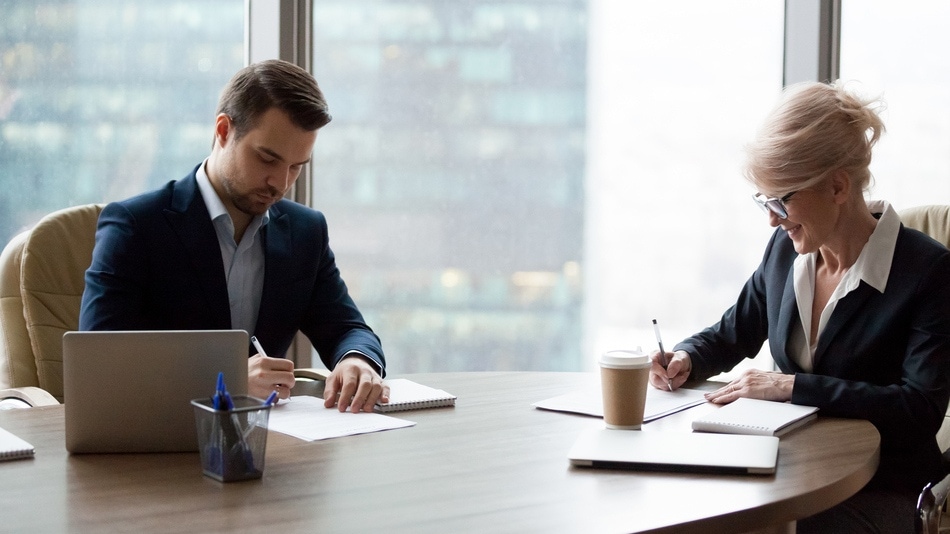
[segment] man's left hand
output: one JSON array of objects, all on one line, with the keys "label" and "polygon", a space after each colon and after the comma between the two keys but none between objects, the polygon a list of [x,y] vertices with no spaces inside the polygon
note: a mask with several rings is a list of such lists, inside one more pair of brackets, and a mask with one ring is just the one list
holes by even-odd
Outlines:
[{"label": "man's left hand", "polygon": [[354,414],[361,411],[372,412],[376,401],[389,402],[389,387],[383,384],[383,380],[377,372],[374,365],[361,355],[352,355],[343,358],[328,377],[324,392],[325,406],[329,408],[336,404],[340,412],[345,412],[349,408]]}]

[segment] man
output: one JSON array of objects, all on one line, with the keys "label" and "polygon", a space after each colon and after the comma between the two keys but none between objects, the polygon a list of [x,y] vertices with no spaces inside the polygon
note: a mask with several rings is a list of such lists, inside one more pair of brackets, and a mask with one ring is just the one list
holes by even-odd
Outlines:
[{"label": "man", "polygon": [[[386,364],[379,339],[364,322],[341,277],[328,244],[327,224],[322,213],[282,198],[294,184],[303,166],[309,162],[318,131],[331,120],[323,95],[312,75],[292,64],[272,59],[241,69],[226,86],[219,101],[210,156],[183,179],[170,182],[160,189],[106,206],[100,215],[92,263],[86,274],[80,317],[81,330],[243,329],[255,336],[270,355],[284,355],[298,329],[306,334],[331,372],[325,390],[326,407],[337,404],[340,411],[371,411],[376,400],[388,401],[388,388],[381,383]],[[264,398],[276,389],[281,398],[287,398],[294,383],[293,362],[281,357],[268,357],[249,348],[249,394]]]}]

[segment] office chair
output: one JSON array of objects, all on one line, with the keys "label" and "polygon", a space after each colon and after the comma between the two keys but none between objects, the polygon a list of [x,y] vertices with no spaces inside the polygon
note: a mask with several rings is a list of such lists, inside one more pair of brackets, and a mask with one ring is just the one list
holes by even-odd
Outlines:
[{"label": "office chair", "polygon": [[[927,483],[918,498],[916,528],[919,533],[934,534],[941,532],[950,532],[950,525],[944,515],[947,509],[947,501],[950,494],[950,473],[937,483]],[[905,226],[919,230],[929,235],[946,246],[950,248],[950,205],[927,205],[907,209],[900,212],[901,220]],[[937,436],[938,442],[944,451],[945,464],[950,468],[950,426],[947,414]]]},{"label": "office chair", "polygon": [[0,399],[5,407],[33,406],[56,403],[63,401],[62,366],[62,336],[68,330],[77,330],[81,297],[84,289],[84,274],[91,261],[98,217],[103,205],[91,204],[63,209],[47,215],[31,229],[14,237],[0,255],[0,372]]},{"label": "office chair", "polygon": [[[63,401],[62,366],[62,337],[66,331],[77,330],[86,269],[90,266],[101,204],[90,204],[68,208],[49,214],[31,229],[12,238],[0,255],[0,409],[56,404]],[[314,387],[322,388],[322,384],[310,384],[319,374],[326,375],[328,371],[316,368],[295,369],[295,375],[302,379],[294,394],[313,394]]]}]

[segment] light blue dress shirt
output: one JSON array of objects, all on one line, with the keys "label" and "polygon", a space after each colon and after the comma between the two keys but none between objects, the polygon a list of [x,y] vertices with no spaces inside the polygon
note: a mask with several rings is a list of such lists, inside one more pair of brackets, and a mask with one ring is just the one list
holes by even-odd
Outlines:
[{"label": "light blue dress shirt", "polygon": [[214,190],[205,171],[206,159],[195,173],[199,189],[209,213],[218,238],[227,282],[232,328],[245,330],[253,336],[259,311],[265,271],[264,246],[260,236],[260,230],[269,220],[269,213],[253,217],[239,244],[235,242],[233,222],[223,203]]}]

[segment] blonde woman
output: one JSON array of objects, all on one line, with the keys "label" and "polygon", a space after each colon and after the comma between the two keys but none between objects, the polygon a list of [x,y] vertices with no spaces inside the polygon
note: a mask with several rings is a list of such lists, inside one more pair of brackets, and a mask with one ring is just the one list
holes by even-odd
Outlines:
[{"label": "blonde woman", "polygon": [[927,482],[938,480],[945,473],[935,436],[950,401],[950,251],[924,234],[902,226],[895,209],[885,202],[865,200],[871,177],[869,167],[873,147],[885,129],[872,100],[866,100],[836,84],[807,83],[789,88],[754,141],[748,147],[747,177],[757,191],[754,198],[776,230],[766,248],[762,262],[744,286],[736,302],[717,323],[676,345],[671,353],[653,355],[652,385],[666,389],[668,378],[676,388],[688,379],[704,379],[732,368],[743,359],[756,356],[766,339],[779,372],[752,370],[706,396],[710,401],[723,404],[745,397],[816,406],[822,415],[868,419],[881,434],[881,460],[874,479],[854,497],[827,511],[798,522],[798,532],[913,532],[916,497]]}]

